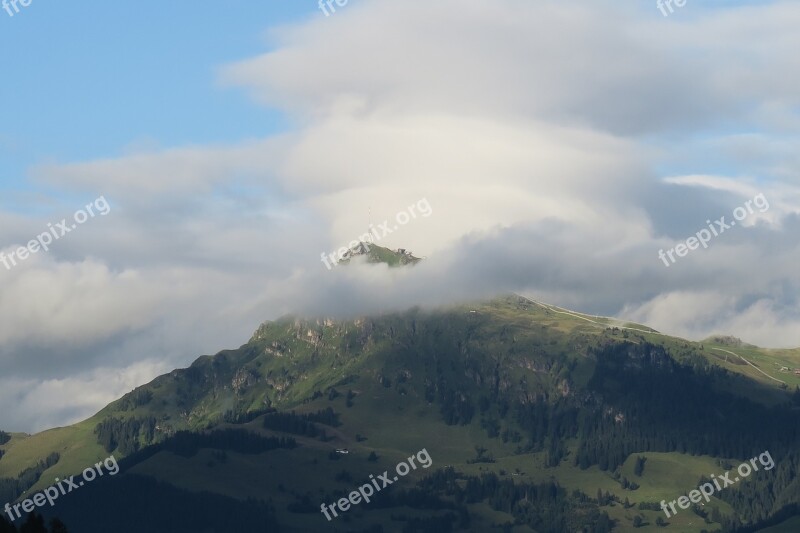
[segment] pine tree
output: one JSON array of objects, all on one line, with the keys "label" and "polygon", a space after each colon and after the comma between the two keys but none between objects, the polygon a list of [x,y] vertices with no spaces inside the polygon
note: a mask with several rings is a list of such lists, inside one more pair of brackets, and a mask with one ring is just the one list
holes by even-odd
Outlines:
[{"label": "pine tree", "polygon": [[59,520],[58,518],[54,518],[50,523],[50,533],[69,533],[64,523]]},{"label": "pine tree", "polygon": [[634,474],[639,477],[641,477],[644,469],[644,465],[646,460],[646,457],[644,457],[640,456],[636,458],[634,469]]},{"label": "pine tree", "polygon": [[2,516],[0,516],[0,533],[16,533],[16,528]]},{"label": "pine tree", "polygon": [[45,526],[44,518],[42,516],[35,513],[30,513],[27,517],[26,521],[20,529],[20,533],[48,533],[47,529]]}]

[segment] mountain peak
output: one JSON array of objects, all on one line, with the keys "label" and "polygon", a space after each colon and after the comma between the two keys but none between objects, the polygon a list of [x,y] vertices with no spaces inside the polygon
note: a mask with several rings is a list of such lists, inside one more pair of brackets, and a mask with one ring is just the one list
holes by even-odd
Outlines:
[{"label": "mountain peak", "polygon": [[395,267],[415,264],[423,259],[414,256],[410,250],[404,248],[400,248],[393,250],[370,243],[361,241],[345,253],[338,264],[348,264],[350,260],[359,257],[366,257],[367,263],[384,263],[391,267]]}]

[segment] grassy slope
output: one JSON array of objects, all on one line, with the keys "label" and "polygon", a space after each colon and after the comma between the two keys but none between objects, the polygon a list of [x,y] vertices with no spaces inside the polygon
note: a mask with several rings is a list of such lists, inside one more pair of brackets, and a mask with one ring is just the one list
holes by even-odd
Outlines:
[{"label": "grassy slope", "polygon": [[[375,409],[375,398],[357,397],[352,408],[347,408],[342,397],[330,402],[322,399],[307,408],[311,410],[331,405],[342,414],[341,438],[327,443],[299,439],[303,446],[296,450],[264,454],[259,458],[230,453],[226,467],[210,466],[211,454],[206,451],[189,460],[162,453],[135,467],[134,472],[171,482],[189,490],[205,490],[240,498],[267,493],[273,497],[282,522],[291,523],[301,531],[318,529],[320,517],[315,514],[302,515],[285,512],[286,505],[294,501],[293,492],[304,493],[311,488],[353,490],[372,474],[392,469],[396,464],[418,450],[422,441],[433,460],[433,469],[451,465],[468,474],[476,475],[488,471],[512,473],[517,469],[525,473],[517,479],[524,481],[545,481],[553,477],[568,490],[578,489],[593,496],[598,488],[635,503],[675,499],[697,485],[700,476],[721,471],[713,458],[688,456],[676,453],[645,453],[648,459],[643,477],[633,476],[632,456],[622,468],[622,474],[642,485],[637,491],[623,490],[610,474],[593,467],[583,471],[573,466],[569,458],[556,468],[544,468],[542,454],[515,455],[511,447],[496,439],[488,439],[476,422],[466,426],[443,426],[435,410],[426,408],[411,399],[389,400],[387,395],[375,389],[385,410]],[[652,525],[637,531],[655,531],[655,520],[659,513],[652,511],[624,510],[619,504],[606,509],[612,517],[620,520],[620,531],[632,530],[631,522],[634,513],[644,515]],[[698,532],[709,527],[690,511],[683,511],[671,520],[667,531]],[[474,456],[473,446],[478,444],[487,447],[498,461],[492,464],[466,464],[467,460]],[[346,447],[352,452],[338,461],[328,460],[328,451],[339,447]],[[375,523],[383,521],[395,510],[367,514]],[[335,474],[345,469],[354,477],[352,482],[335,481]],[[489,520],[494,512],[487,507],[476,506],[474,510]],[[712,499],[724,515],[731,511],[726,503]],[[371,451],[376,451],[381,459],[374,463],[365,460]],[[400,481],[399,487],[410,488],[414,475]],[[368,438],[360,444],[354,439],[357,431]],[[312,501],[323,500],[312,493]],[[258,431],[258,421],[251,426]],[[364,528],[369,522],[359,523]],[[415,514],[406,508],[406,514]]]},{"label": "grassy slope", "polygon": [[43,477],[53,477],[68,473],[74,473],[107,456],[102,449],[95,441],[93,430],[96,423],[92,418],[68,427],[51,429],[32,436],[14,438],[4,447],[8,452],[0,461],[0,477],[15,477],[23,470],[35,464],[52,452],[58,452],[61,456],[60,462],[49,470]]},{"label": "grassy slope", "polygon": [[[552,314],[566,319],[564,331],[568,332],[573,328],[576,321],[581,321],[597,330],[612,327],[630,328],[629,334],[643,338],[652,343],[664,345],[672,351],[676,348],[687,347],[702,348],[706,358],[724,368],[748,377],[757,382],[767,385],[776,390],[777,380],[785,382],[790,392],[800,385],[800,377],[791,372],[780,372],[780,367],[800,368],[800,348],[791,350],[785,349],[774,350],[761,348],[746,344],[739,346],[733,346],[710,339],[698,343],[662,334],[644,325],[622,322],[612,318],[589,315],[543,304]],[[769,378],[740,359],[715,349],[727,350],[742,357],[773,378]],[[770,399],[760,398],[769,403]],[[775,395],[782,399],[783,394]]]},{"label": "grassy slope", "polygon": [[[608,474],[593,467],[581,472],[567,460],[556,468],[544,469],[538,454],[514,455],[512,446],[487,437],[476,421],[466,426],[443,426],[437,407],[430,407],[411,387],[405,397],[381,386],[375,376],[387,367],[405,368],[410,361],[374,360],[382,345],[377,341],[362,351],[342,352],[342,346],[356,345],[365,330],[365,322],[331,323],[287,320],[263,325],[250,344],[224,354],[222,363],[214,366],[218,358],[204,357],[195,364],[198,375],[224,374],[227,368],[251,368],[271,377],[270,401],[281,407],[297,406],[312,394],[358,373],[360,379],[337,387],[342,393],[351,387],[358,395],[352,408],[345,407],[343,396],[331,402],[324,397],[297,408],[305,412],[333,405],[343,420],[339,439],[328,443],[307,440],[299,450],[281,451],[258,458],[231,453],[226,467],[209,466],[210,454],[204,452],[189,460],[160,453],[134,470],[194,490],[207,490],[242,498],[271,492],[281,513],[293,498],[288,491],[317,487],[352,489],[358,480],[392,467],[400,460],[417,451],[422,441],[434,459],[434,468],[450,464],[468,473],[519,469],[527,474],[519,478],[544,480],[553,475],[564,487],[579,489],[593,496],[598,487],[634,502],[676,498],[695,485],[700,476],[719,471],[711,458],[649,453],[644,477],[638,480],[629,471],[626,476],[642,485],[638,492],[624,491]],[[617,322],[587,315],[574,316],[558,309],[512,298],[454,308],[443,316],[418,312],[379,319],[404,329],[410,320],[422,320],[446,334],[463,327],[478,334],[477,342],[506,335],[526,344],[530,353],[522,359],[536,360],[536,353],[560,354],[579,363],[570,377],[578,387],[591,376],[593,362],[582,355],[597,342],[623,337],[623,332],[606,330]],[[101,417],[155,414],[180,427],[200,427],[235,404],[258,408],[268,394],[259,386],[243,392],[236,401],[229,387],[215,387],[212,393],[201,387],[190,415],[183,417],[175,402],[179,392],[179,379],[171,374],[157,379],[150,386],[155,400],[131,412],[121,412],[115,403],[93,418],[70,427],[51,430],[32,436],[17,435],[3,447],[8,453],[0,462],[0,477],[13,476],[53,451],[61,453],[62,461],[45,474],[35,489],[51,484],[53,477],[76,473],[108,455],[96,442],[92,430]],[[735,392],[771,403],[785,400],[786,394],[750,366],[721,360],[704,345],[701,353],[711,361],[752,378]],[[776,365],[800,367],[799,351],[777,351],[721,346],[744,356],[770,374]],[[665,345],[672,351],[699,350],[700,344],[661,335],[643,326],[628,325],[627,338],[632,342],[648,341]],[[673,518],[668,530],[697,531],[707,526],[688,510]],[[625,530],[635,512],[646,516],[654,531],[657,512],[606,508]],[[491,465],[466,465],[475,445],[486,446],[499,461]],[[317,525],[317,515],[285,515],[300,527]],[[353,453],[337,462],[327,459],[329,448],[347,446]],[[542,377],[534,370],[513,367],[511,375],[528,379],[532,384]],[[355,477],[352,483],[335,482],[334,475],[345,467]],[[368,463],[365,458],[374,449],[382,459],[377,463]],[[369,440],[357,444],[355,433],[366,435]],[[492,344],[483,347],[489,352],[503,349]],[[480,509],[487,518],[496,513],[487,508]],[[722,513],[730,511],[724,503],[718,502]],[[623,470],[632,470],[630,457]],[[285,493],[276,489],[283,482]],[[790,383],[784,373],[779,377]]]}]

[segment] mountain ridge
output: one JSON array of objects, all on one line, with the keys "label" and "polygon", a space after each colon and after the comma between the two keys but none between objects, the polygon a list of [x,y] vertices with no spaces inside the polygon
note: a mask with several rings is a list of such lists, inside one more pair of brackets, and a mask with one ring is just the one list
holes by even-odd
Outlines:
[{"label": "mountain ridge", "polygon": [[[525,436],[538,416],[528,412],[537,405],[547,409],[549,417],[571,417],[585,407],[602,414],[607,407],[624,420],[636,415],[624,389],[612,387],[614,375],[648,376],[652,371],[672,384],[675,371],[698,383],[693,393],[713,402],[728,394],[756,419],[773,420],[764,414],[788,404],[793,396],[745,364],[726,360],[711,350],[714,346],[666,336],[641,325],[618,326],[614,319],[580,314],[515,295],[505,295],[488,301],[426,310],[416,309],[348,320],[288,316],[262,323],[243,346],[196,359],[188,368],[173,370],[130,392],[85,421],[28,437],[17,435],[0,448],[7,452],[0,462],[0,477],[15,476],[48,453],[59,452],[59,463],[43,471],[29,492],[49,485],[47,479],[79,471],[98,457],[111,453],[130,457],[151,445],[171,439],[182,431],[203,432],[223,428],[243,428],[264,436],[284,434],[261,426],[271,413],[312,413],[333,405],[345,428],[319,427],[330,441],[298,436],[301,447],[290,456],[313,456],[336,447],[350,448],[358,455],[376,452],[383,456],[418,447],[420,438],[441,442],[433,434],[451,435],[457,441],[492,448],[502,464],[517,464],[515,457],[531,457],[542,462],[541,472],[575,460],[578,471],[568,476],[583,476],[581,468],[625,468],[628,452],[587,448],[571,422],[548,439],[538,431]],[[161,471],[174,471],[175,463],[162,452],[135,465],[134,470],[158,479]],[[443,443],[428,446],[468,471],[473,445],[452,447]],[[770,352],[746,348],[745,353],[761,365],[770,360]],[[686,421],[675,421],[676,438],[686,440],[693,433]],[[385,425],[407,426],[412,419],[420,431],[413,435],[399,434]],[[235,497],[238,489],[194,481],[201,486]],[[295,500],[274,492],[287,506]],[[647,417],[636,423],[648,427]],[[370,436],[365,444],[357,435]],[[710,385],[713,395],[701,391]]]}]

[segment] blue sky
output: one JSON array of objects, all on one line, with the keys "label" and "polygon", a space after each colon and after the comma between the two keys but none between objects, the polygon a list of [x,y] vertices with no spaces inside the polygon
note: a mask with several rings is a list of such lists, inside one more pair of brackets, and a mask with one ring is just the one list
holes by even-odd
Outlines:
[{"label": "blue sky", "polygon": [[[15,253],[48,227],[103,195],[112,208],[14,268],[0,268],[0,404],[16,406],[0,415],[0,429],[36,430],[82,419],[134,387],[208,353],[241,345],[263,321],[287,314],[343,317],[477,299],[511,291],[588,313],[613,315],[696,341],[723,332],[766,347],[800,346],[800,282],[795,271],[800,252],[800,57],[800,3],[787,1],[741,2],[693,0],[664,18],[653,0],[467,0],[352,0],[326,18],[314,0],[125,2],[33,2],[13,17],[0,10],[0,66],[0,255]],[[433,209],[380,241],[383,246],[408,249],[428,259],[411,271],[389,273],[366,264],[328,271],[319,258],[362,234],[369,213],[376,226],[424,199]],[[658,255],[759,194],[769,199],[770,208],[672,266],[664,266]]]},{"label": "blue sky", "polygon": [[[313,0],[228,1],[223,4],[182,0],[154,4],[149,9],[140,4],[93,0],[66,3],[35,0],[12,17],[0,10],[0,46],[6,51],[0,87],[0,102],[4,102],[0,117],[0,206],[10,210],[24,211],[33,207],[13,192],[42,191],[41,186],[26,178],[32,166],[42,163],[63,163],[122,155],[126,150],[233,142],[251,138],[261,138],[286,128],[281,111],[257,106],[241,91],[217,83],[217,68],[247,56],[270,50],[269,34],[264,29],[323,15]],[[767,4],[763,1],[704,1],[703,7]],[[730,162],[719,161],[707,164],[703,172],[729,172]],[[690,17],[701,10],[691,2],[671,16]],[[660,18],[652,0],[640,0],[639,9]],[[672,163],[660,169],[666,174],[682,172],[686,169]]]},{"label": "blue sky", "polygon": [[0,88],[0,205],[7,209],[24,208],[22,197],[9,193],[42,190],[25,177],[30,166],[46,162],[68,162],[116,156],[131,148],[180,146],[192,144],[227,143],[271,134],[285,126],[280,112],[255,106],[243,92],[217,83],[217,69],[227,63],[270,49],[267,28],[321,14],[314,2],[269,0],[260,2],[235,0],[219,3],[176,0],[155,3],[98,1],[64,2],[34,1],[12,17],[0,10],[0,47],[5,50]]}]

